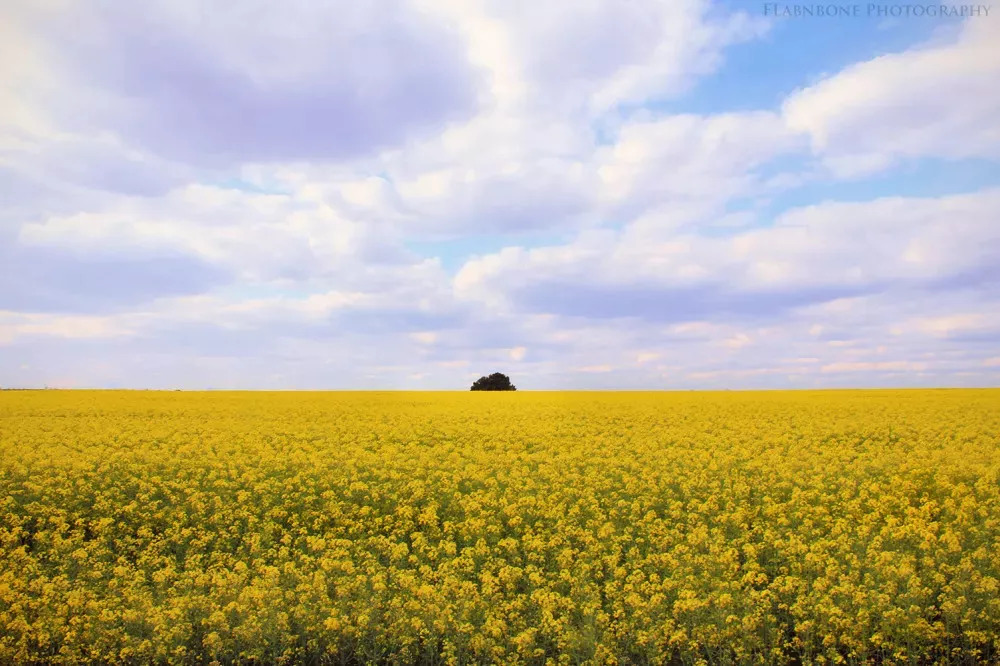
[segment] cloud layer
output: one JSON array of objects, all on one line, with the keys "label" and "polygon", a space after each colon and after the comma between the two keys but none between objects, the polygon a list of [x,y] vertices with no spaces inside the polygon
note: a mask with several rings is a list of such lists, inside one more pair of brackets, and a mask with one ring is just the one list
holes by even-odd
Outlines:
[{"label": "cloud layer", "polygon": [[[464,388],[478,375],[501,369],[524,388],[711,388],[888,385],[995,385],[1000,377],[1000,224],[1000,138],[996,22],[982,17],[911,35],[904,47],[816,72],[803,65],[796,83],[772,107],[748,108],[739,95],[709,95],[738,59],[785,49],[787,59],[810,55],[790,31],[823,29],[774,21],[700,0],[568,3],[401,0],[376,7],[346,2],[241,5],[223,10],[201,2],[89,5],[68,0],[6,3],[0,15],[0,385],[173,388]],[[975,182],[945,193],[934,182],[954,170],[975,174]]]}]

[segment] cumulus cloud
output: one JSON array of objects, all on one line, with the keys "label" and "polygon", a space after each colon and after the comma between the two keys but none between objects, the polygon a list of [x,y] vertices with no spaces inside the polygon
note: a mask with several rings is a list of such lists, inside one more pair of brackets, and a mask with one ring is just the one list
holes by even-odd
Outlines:
[{"label": "cumulus cloud", "polygon": [[[183,2],[95,5],[72,3],[52,12],[21,7],[15,14],[23,30],[44,41],[46,71],[52,83],[69,89],[45,92],[59,95],[59,100],[39,96],[53,120],[83,132],[112,129],[131,143],[165,157],[197,163],[293,159],[334,159],[363,153],[404,140],[410,133],[436,128],[453,119],[470,116],[475,107],[476,74],[460,56],[458,37],[401,1],[376,6],[347,2],[250,3],[221,10],[196,0]],[[101,94],[70,95],[81,88]]]},{"label": "cumulus cloud", "polygon": [[[480,113],[466,121],[453,123],[441,131],[386,150],[350,171],[299,164],[269,170],[266,177],[305,185],[326,201],[342,199],[345,187],[355,186],[356,171],[378,175],[377,190],[355,202],[357,215],[393,220],[419,233],[466,233],[471,224],[481,233],[506,233],[537,229],[594,225],[615,212],[609,209],[621,188],[644,185],[619,182],[647,176],[684,149],[683,145],[665,146],[647,165],[619,164],[618,155],[603,151],[599,131],[611,136],[624,131],[618,108],[679,95],[694,81],[720,66],[726,46],[762,35],[767,25],[742,13],[710,12],[708,2],[692,0],[677,3],[600,1],[584,4],[561,1],[543,4],[426,0],[418,5],[463,36],[470,64],[485,72],[488,83],[480,94]],[[687,156],[695,172],[687,180],[702,177],[698,187],[704,190],[729,142],[740,143],[739,129],[721,119],[708,132],[708,142],[715,142],[715,165],[694,165],[694,160],[709,161],[713,146],[703,146],[701,155]],[[642,142],[641,128],[630,131],[623,141]],[[675,145],[684,142],[685,126],[675,129]],[[609,22],[628,29],[620,33],[609,29]],[[762,130],[754,132],[754,139],[767,142]]]},{"label": "cumulus cloud", "polygon": [[952,196],[897,196],[891,188],[856,201],[818,200],[770,210],[771,201],[802,186],[860,177],[922,158],[997,160],[994,41],[984,21],[902,51],[853,64],[797,90],[775,108],[750,109],[731,98],[698,113],[680,111],[701,82],[724,66],[731,47],[761,38],[769,26],[750,12],[729,11],[705,0],[535,3],[486,0],[396,0],[378,7],[343,2],[218,8],[199,2],[87,5],[71,0],[41,0],[0,6],[0,383],[7,385],[311,388],[463,388],[482,373],[505,368],[522,388],[630,388],[845,385],[996,382],[998,287],[1000,190],[988,188]]},{"label": "cumulus cloud", "polygon": [[16,241],[25,252],[59,248],[79,253],[141,256],[156,252],[172,252],[218,268],[240,279],[255,281],[284,279],[304,280],[338,274],[359,276],[370,266],[399,263],[414,259],[403,251],[385,227],[366,225],[345,217],[335,209],[294,194],[266,194],[202,185],[190,185],[174,190],[161,197],[110,197],[92,211],[53,216],[21,225]]},{"label": "cumulus cloud", "polygon": [[232,276],[226,270],[190,256],[171,252],[138,252],[126,254],[97,252],[85,253],[59,248],[32,248],[10,246],[0,249],[0,308],[28,312],[100,312],[131,307],[162,297],[200,293],[232,281]]},{"label": "cumulus cloud", "polygon": [[995,122],[1000,109],[1000,92],[990,82],[1000,79],[1000,48],[992,21],[971,20],[962,25],[959,36],[945,35],[928,44],[853,65],[816,84],[800,90],[784,101],[783,114],[791,129],[808,133],[814,151],[836,175],[856,177],[884,169],[899,160],[926,156],[953,159],[976,157],[1000,159],[1000,126]]},{"label": "cumulus cloud", "polygon": [[683,0],[672,3],[641,1],[624,4],[608,0],[581,3],[563,0],[541,3],[494,0],[427,0],[420,4],[443,16],[459,27],[468,40],[470,60],[492,72],[492,97],[501,106],[541,106],[593,114],[618,105],[635,104],[681,92],[696,79],[720,66],[724,47],[762,35],[769,25],[760,18],[744,12],[725,14],[714,10],[706,0]]},{"label": "cumulus cloud", "polygon": [[29,314],[6,311],[0,311],[0,343],[8,344],[18,338],[40,336],[73,339],[108,338],[131,335],[132,333],[125,322],[106,317],[87,315],[61,315]]},{"label": "cumulus cloud", "polygon": [[787,211],[771,225],[721,236],[682,232],[666,238],[641,227],[616,233],[583,234],[571,244],[533,249],[512,248],[467,262],[456,277],[456,287],[463,296],[510,308],[595,317],[635,317],[654,320],[684,320],[723,314],[734,317],[772,316],[787,308],[910,284],[931,286],[954,280],[997,280],[995,265],[1000,265],[1000,236],[993,218],[1000,207],[1000,189],[940,198],[888,198],[858,203],[827,203]]},{"label": "cumulus cloud", "polygon": [[763,189],[765,179],[756,172],[757,168],[778,156],[796,150],[801,140],[786,127],[778,115],[767,111],[737,113],[726,113],[704,116],[684,114],[626,123],[620,130],[614,143],[599,151],[597,170],[605,197],[613,206],[637,214],[668,201],[672,210],[694,208],[696,212],[704,213],[705,202],[722,202]]}]

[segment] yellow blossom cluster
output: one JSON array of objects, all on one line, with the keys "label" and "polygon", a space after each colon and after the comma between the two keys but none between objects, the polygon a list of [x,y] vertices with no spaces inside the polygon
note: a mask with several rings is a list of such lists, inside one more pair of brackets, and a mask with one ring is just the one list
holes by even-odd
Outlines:
[{"label": "yellow blossom cluster", "polygon": [[659,393],[229,393],[41,391],[0,393],[0,663],[509,663],[513,664],[974,663],[1000,660],[1000,390]]}]

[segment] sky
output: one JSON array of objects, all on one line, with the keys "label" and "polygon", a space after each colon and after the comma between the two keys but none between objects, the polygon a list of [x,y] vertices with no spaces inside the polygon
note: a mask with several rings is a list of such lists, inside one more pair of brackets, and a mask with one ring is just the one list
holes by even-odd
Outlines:
[{"label": "sky", "polygon": [[944,16],[939,4],[858,4],[834,16],[794,16],[798,4],[695,0],[342,0],[271,2],[10,0],[0,4],[0,383],[2,387],[240,389],[465,389],[480,375],[504,371],[520,389],[710,389],[1000,385],[1000,5],[944,5],[966,16]]}]

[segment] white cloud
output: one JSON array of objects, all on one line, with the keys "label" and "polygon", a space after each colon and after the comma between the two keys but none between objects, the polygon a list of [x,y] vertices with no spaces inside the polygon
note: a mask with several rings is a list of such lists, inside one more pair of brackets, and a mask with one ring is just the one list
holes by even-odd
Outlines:
[{"label": "white cloud", "polygon": [[420,343],[426,345],[430,345],[436,342],[439,336],[433,331],[423,331],[411,334],[411,338]]},{"label": "white cloud", "polygon": [[780,116],[764,111],[707,115],[674,115],[652,120],[632,122],[623,125],[614,144],[599,151],[597,171],[602,183],[604,197],[611,202],[631,209],[660,201],[669,201],[671,210],[691,205],[689,201],[722,202],[760,188],[761,180],[754,173],[755,168],[779,155],[796,149],[799,141],[785,126]]},{"label": "white cloud", "polygon": [[819,370],[824,373],[887,371],[894,372],[919,372],[927,369],[927,364],[923,363],[904,361],[888,361],[886,362],[851,362],[847,363],[841,362],[823,365]]},{"label": "white cloud", "polygon": [[612,372],[614,368],[608,364],[603,364],[599,365],[594,365],[584,366],[576,368],[577,372],[590,373],[605,373]]},{"label": "white cloud", "polygon": [[1000,340],[1000,315],[992,311],[982,312],[974,312],[962,311],[956,307],[954,311],[942,316],[915,316],[901,323],[902,331],[913,331],[936,338],[947,339],[953,339],[963,337],[994,336]]},{"label": "white cloud", "polygon": [[680,0],[669,4],[643,0],[624,4],[610,0],[598,0],[586,3],[558,0],[543,3],[497,0],[427,0],[419,4],[456,24],[466,37],[470,60],[491,73],[491,92],[500,107],[553,105],[559,112],[580,107],[579,99],[586,100],[582,109],[596,113],[621,104],[633,104],[682,91],[696,76],[706,74],[720,65],[725,46],[765,34],[769,23],[743,12],[726,15],[712,9],[707,0]]},{"label": "white cloud", "polygon": [[723,344],[728,348],[736,350],[743,348],[753,343],[752,338],[744,333],[740,333],[732,337],[726,339]]},{"label": "white cloud", "polygon": [[968,20],[957,37],[946,41],[940,39],[930,44],[851,65],[835,75],[790,96],[784,103],[783,114],[792,130],[808,132],[814,152],[839,176],[855,177],[881,170],[901,159],[923,157],[957,159],[975,157],[1000,159],[1000,126],[996,121],[1000,108],[1000,88],[993,83],[1000,78],[1000,47],[992,20]]},{"label": "white cloud", "polygon": [[[965,313],[940,317],[932,317],[920,318],[911,323],[919,330],[938,336],[946,336],[958,332],[974,331],[985,328],[990,318],[982,313]],[[1000,321],[999,317],[993,317],[994,320]]]},{"label": "white cloud", "polygon": [[[479,114],[355,164],[354,173],[341,168],[303,164],[271,168],[268,175],[287,185],[294,181],[328,203],[345,199],[356,207],[353,212],[366,219],[392,220],[409,233],[464,233],[472,220],[480,233],[591,226],[615,212],[628,192],[641,199],[641,208],[683,191],[692,199],[723,200],[729,188],[747,188],[754,179],[737,173],[749,161],[761,161],[790,145],[775,114],[721,116],[705,120],[692,116],[658,122],[623,122],[616,107],[678,94],[693,80],[719,67],[725,46],[761,35],[767,25],[744,14],[725,15],[702,0],[663,3],[646,0],[624,4],[607,0],[582,4],[559,0],[542,5],[481,1],[426,0],[417,3],[431,15],[456,28],[464,36],[469,61],[489,74]],[[630,159],[633,144],[660,140],[662,147],[638,163]],[[663,190],[657,175],[672,159],[684,162],[671,168],[680,175],[674,186]],[[605,125],[609,135],[620,134],[616,150],[602,149],[595,135],[595,125]],[[619,23],[628,33],[609,29]]]},{"label": "white cloud", "polygon": [[29,338],[36,336],[79,340],[122,337],[134,334],[134,326],[130,325],[129,317],[106,317],[83,315],[64,315],[6,312],[0,310],[0,345],[9,344],[20,338]]},{"label": "white cloud", "polygon": [[18,241],[26,247],[66,247],[78,252],[101,253],[140,253],[159,250],[168,250],[191,255],[213,265],[224,267],[247,280],[268,280],[294,276],[320,276],[347,264],[370,263],[396,263],[407,258],[388,231],[348,219],[336,210],[295,195],[257,193],[192,184],[159,197],[115,197],[94,211],[45,218],[22,226]]},{"label": "white cloud", "polygon": [[[681,113],[643,108],[691,108],[679,97],[721,64],[727,46],[762,35],[764,23],[696,0],[525,3],[494,0],[392,0],[391,11],[348,4],[243,7],[209,15],[191,2],[91,8],[74,2],[6,3],[0,10],[0,309],[0,372],[6,381],[135,385],[137,378],[162,386],[452,387],[509,363],[518,387],[716,387],[923,381],[945,376],[983,383],[996,376],[993,345],[1000,331],[994,286],[1000,256],[998,189],[945,197],[884,197],[855,203],[828,201],[767,217],[768,197],[831,175],[799,160],[810,149],[836,176],[857,176],[915,157],[997,158],[996,96],[985,83],[997,74],[996,47],[981,22],[925,47],[857,64],[790,96],[781,109]],[[437,261],[415,247],[453,242]],[[145,40],[154,22],[162,39]]]},{"label": "white cloud", "polygon": [[[518,302],[545,302],[546,289],[572,289],[573,296],[544,304],[545,311],[566,313],[589,297],[591,303],[605,294],[625,288],[656,290],[666,299],[672,291],[694,308],[699,298],[715,307],[766,308],[773,295],[787,294],[788,303],[831,301],[855,291],[870,291],[901,284],[925,285],[964,276],[1000,264],[1000,230],[994,222],[995,211],[1000,210],[1000,189],[938,198],[890,198],[858,203],[827,203],[795,209],[780,216],[772,226],[719,237],[680,231],[670,236],[657,229],[629,228],[619,234],[583,234],[567,245],[530,249],[511,248],[467,262],[455,279],[456,288],[463,296],[509,307]],[[638,304],[636,316],[657,316],[647,298]],[[622,303],[609,302],[609,313]],[[723,297],[724,303],[703,300]]]}]

